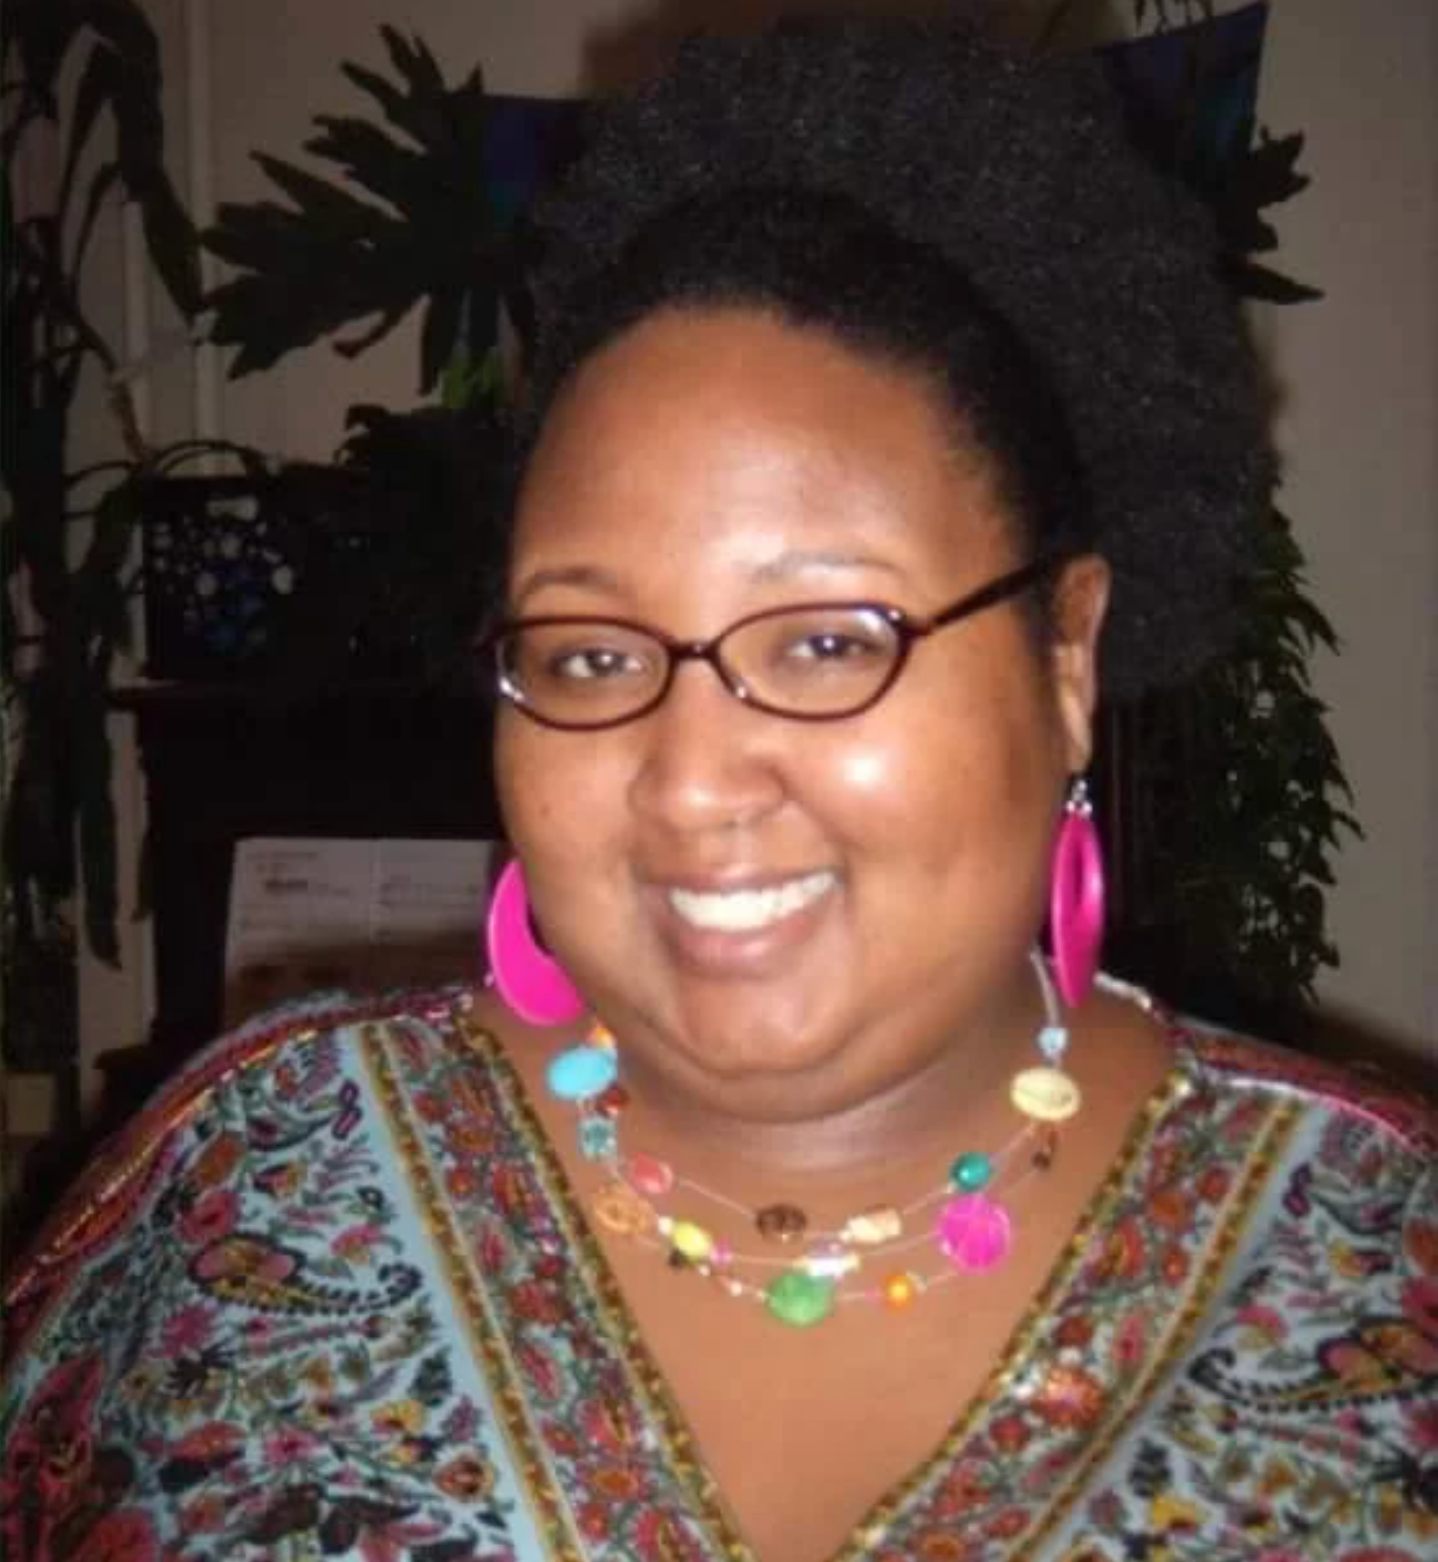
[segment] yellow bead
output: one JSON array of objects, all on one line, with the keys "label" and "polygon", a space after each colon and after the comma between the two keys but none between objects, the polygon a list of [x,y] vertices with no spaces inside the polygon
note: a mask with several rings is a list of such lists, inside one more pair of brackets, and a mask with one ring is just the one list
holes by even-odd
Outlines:
[{"label": "yellow bead", "polygon": [[1012,1081],[1010,1093],[1012,1104],[1024,1115],[1042,1122],[1059,1122],[1074,1116],[1081,1106],[1081,1092],[1072,1078],[1060,1070],[1047,1067],[1036,1067],[1021,1071]]},{"label": "yellow bead", "polygon": [[921,1290],[917,1277],[909,1273],[899,1273],[888,1278],[885,1282],[883,1289],[885,1304],[891,1309],[900,1310],[909,1306],[916,1298]]},{"label": "yellow bead", "polygon": [[614,1035],[601,1021],[595,1020],[591,1025],[586,1039],[589,1046],[602,1050],[613,1051],[616,1047],[616,1041]]},{"label": "yellow bead", "polygon": [[685,1220],[674,1221],[668,1235],[671,1247],[692,1263],[707,1259],[713,1251],[714,1239],[707,1231],[695,1223]]}]

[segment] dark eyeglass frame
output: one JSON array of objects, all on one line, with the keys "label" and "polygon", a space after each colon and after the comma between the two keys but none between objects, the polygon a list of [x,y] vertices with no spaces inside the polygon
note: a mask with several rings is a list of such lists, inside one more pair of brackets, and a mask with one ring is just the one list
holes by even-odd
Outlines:
[{"label": "dark eyeglass frame", "polygon": [[[1063,558],[1044,556],[971,591],[935,614],[920,617],[888,604],[868,600],[812,601],[788,604],[747,615],[708,639],[684,640],[637,621],[606,615],[543,615],[503,621],[482,637],[477,648],[494,655],[498,692],[519,711],[541,725],[564,731],[601,731],[630,723],[652,712],[667,698],[681,661],[702,661],[711,667],[730,694],[749,707],[785,719],[808,722],[842,721],[871,709],[898,682],[916,642],[1023,592],[1063,563]],[[868,612],[881,616],[897,637],[897,652],[885,679],[860,704],[835,712],[803,712],[776,706],[757,696],[722,660],[722,646],[733,634],[758,622],[803,611]],[[563,625],[603,624],[637,632],[660,646],[666,654],[665,673],[651,696],[633,710],[601,721],[561,721],[540,713],[528,702],[522,689],[511,682],[504,660],[505,641],[524,628]]]}]

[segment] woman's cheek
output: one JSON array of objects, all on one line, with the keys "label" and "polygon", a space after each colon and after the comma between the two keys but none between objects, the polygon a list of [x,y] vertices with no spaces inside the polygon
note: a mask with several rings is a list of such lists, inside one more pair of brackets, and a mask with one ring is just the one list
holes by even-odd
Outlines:
[{"label": "woman's cheek", "polygon": [[898,768],[892,751],[873,745],[841,753],[834,770],[835,777],[846,792],[877,801],[893,788]]}]

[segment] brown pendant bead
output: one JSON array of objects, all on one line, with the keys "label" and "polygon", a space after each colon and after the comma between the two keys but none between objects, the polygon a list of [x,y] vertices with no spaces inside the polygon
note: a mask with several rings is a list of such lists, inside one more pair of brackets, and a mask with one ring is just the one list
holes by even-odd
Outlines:
[{"label": "brown pendant bead", "polygon": [[759,1234],[767,1240],[785,1244],[801,1240],[808,1228],[808,1219],[803,1210],[793,1204],[777,1203],[762,1207],[755,1216],[755,1224]]},{"label": "brown pendant bead", "polygon": [[612,1118],[619,1116],[628,1105],[630,1098],[629,1093],[621,1084],[613,1083],[604,1089],[593,1101],[593,1108],[598,1114]]},{"label": "brown pendant bead", "polygon": [[1059,1137],[1057,1130],[1051,1125],[1045,1125],[1038,1130],[1032,1163],[1036,1169],[1047,1170],[1053,1166],[1057,1156]]}]

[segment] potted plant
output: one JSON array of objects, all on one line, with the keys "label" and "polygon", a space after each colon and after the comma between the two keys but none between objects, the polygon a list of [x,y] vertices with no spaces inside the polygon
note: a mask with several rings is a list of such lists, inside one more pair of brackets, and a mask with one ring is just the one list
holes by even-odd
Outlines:
[{"label": "potted plant", "polygon": [[[380,109],[381,122],[321,115],[306,150],[339,172],[338,184],[263,152],[255,158],[289,203],[223,204],[204,242],[234,270],[208,299],[214,341],[233,348],[232,377],[264,372],[289,353],[328,338],[343,357],[364,352],[414,310],[421,311],[418,390],[436,403],[400,410],[363,406],[350,409],[347,437],[332,463],[295,462],[254,481],[253,526],[284,534],[284,552],[300,579],[261,655],[234,656],[232,674],[266,678],[289,698],[341,682],[387,677],[430,682],[455,675],[463,655],[485,534],[471,519],[492,507],[509,462],[502,331],[528,339],[531,311],[526,285],[524,213],[542,162],[563,145],[574,114],[568,105],[524,106],[488,96],[477,68],[450,86],[424,44],[384,27],[389,75],[346,62],[341,70]],[[237,485],[188,479],[151,495],[152,511],[194,510],[183,536],[202,535],[207,505],[223,511],[241,549],[250,542],[232,522]],[[149,611],[164,610],[175,589],[173,560],[149,547]],[[202,650],[200,659],[223,675],[222,660]],[[161,633],[151,644],[174,645],[183,637]]]},{"label": "potted plant", "polygon": [[73,1059],[76,1043],[73,905],[82,887],[87,945],[103,961],[118,960],[115,826],[105,699],[116,657],[129,647],[138,489],[150,460],[121,390],[111,389],[124,445],[118,458],[79,469],[71,462],[71,416],[84,378],[98,374],[115,387],[119,356],[87,312],[85,285],[101,214],[118,198],[134,203],[140,214],[148,256],[178,312],[191,321],[201,305],[196,238],[163,167],[160,46],[137,0],[13,0],[4,45],[4,322],[3,395],[9,422],[3,452],[3,631],[0,635],[0,680],[5,696],[4,899],[3,931],[6,1063],[57,1074],[62,1126],[78,1108]]}]

